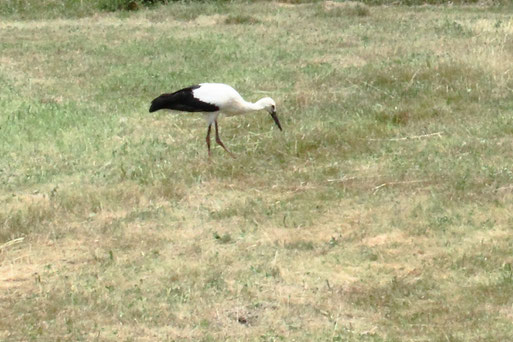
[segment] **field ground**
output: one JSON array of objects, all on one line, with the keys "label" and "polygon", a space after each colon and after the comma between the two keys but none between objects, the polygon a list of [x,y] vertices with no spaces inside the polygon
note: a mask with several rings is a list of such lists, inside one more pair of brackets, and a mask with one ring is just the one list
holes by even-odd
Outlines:
[{"label": "field ground", "polygon": [[[7,341],[174,341],[508,341],[513,335],[513,70],[513,9],[481,6],[370,7],[323,3],[296,5],[260,1],[252,4],[178,3],[131,13],[103,14],[77,19],[0,20],[0,340]],[[221,136],[238,157],[232,160],[216,145],[211,164],[206,157],[204,119],[193,114],[148,113],[149,101],[162,92],[204,81],[232,83],[249,101],[272,95],[285,131],[279,132],[267,113],[220,120]]]}]

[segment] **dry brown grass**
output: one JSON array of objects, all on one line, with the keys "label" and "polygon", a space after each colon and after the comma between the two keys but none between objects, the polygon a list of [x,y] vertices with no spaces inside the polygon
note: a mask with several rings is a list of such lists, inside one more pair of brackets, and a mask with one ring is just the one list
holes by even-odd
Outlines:
[{"label": "dry brown grass", "polygon": [[[251,4],[176,4],[135,13],[101,15],[75,20],[0,21],[2,54],[0,70],[0,182],[0,313],[0,340],[61,340],[344,341],[506,341],[512,334],[513,259],[511,255],[513,130],[510,66],[512,22],[508,14],[476,7],[370,7],[367,14],[327,13],[327,7],[354,6],[330,3],[293,6],[267,2]],[[268,116],[253,115],[221,121],[223,140],[238,154],[234,161],[217,148],[210,164],[205,157],[204,136],[206,128],[201,118],[165,113],[147,114],[148,101],[157,94],[197,81],[222,81],[233,84],[250,100],[269,95],[277,100],[285,133],[273,131]]]}]

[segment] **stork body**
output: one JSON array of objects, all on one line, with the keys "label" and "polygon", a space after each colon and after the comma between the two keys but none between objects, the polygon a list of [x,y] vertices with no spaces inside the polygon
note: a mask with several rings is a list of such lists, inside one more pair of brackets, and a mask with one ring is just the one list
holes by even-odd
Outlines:
[{"label": "stork body", "polygon": [[228,85],[219,83],[202,83],[185,88],[172,93],[165,93],[154,99],[151,104],[149,111],[152,112],[162,109],[168,109],[189,112],[201,112],[205,114],[208,123],[208,127],[206,139],[209,158],[211,154],[210,149],[210,135],[212,124],[215,126],[216,142],[232,155],[222,142],[219,136],[219,130],[217,120],[220,113],[230,116],[239,115],[255,111],[263,110],[267,110],[272,117],[279,129],[282,130],[280,123],[276,114],[276,103],[269,97],[263,98],[254,103],[245,101],[239,93],[235,89]]}]

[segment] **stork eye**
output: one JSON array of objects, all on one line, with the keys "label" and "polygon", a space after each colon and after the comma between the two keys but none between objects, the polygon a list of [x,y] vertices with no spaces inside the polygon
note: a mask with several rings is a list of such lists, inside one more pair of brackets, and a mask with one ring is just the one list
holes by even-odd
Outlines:
[{"label": "stork eye", "polygon": [[275,106],[273,105],[271,106],[273,110],[275,110]]}]

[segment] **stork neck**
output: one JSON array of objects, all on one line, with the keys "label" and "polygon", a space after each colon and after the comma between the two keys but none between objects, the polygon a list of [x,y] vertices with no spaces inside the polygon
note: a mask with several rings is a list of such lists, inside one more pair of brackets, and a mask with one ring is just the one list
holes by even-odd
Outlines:
[{"label": "stork neck", "polygon": [[264,105],[261,104],[260,100],[254,103],[246,101],[244,101],[244,105],[247,109],[248,110],[256,111],[261,110],[265,108]]}]

